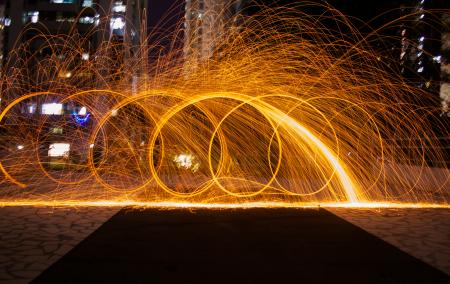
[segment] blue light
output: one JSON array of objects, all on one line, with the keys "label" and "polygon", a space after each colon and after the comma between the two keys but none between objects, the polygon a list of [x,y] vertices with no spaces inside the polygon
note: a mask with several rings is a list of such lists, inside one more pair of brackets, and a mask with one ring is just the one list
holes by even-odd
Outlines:
[{"label": "blue light", "polygon": [[85,114],[87,115],[82,116],[75,113],[72,114],[72,115],[76,123],[80,125],[84,125],[89,119],[90,115],[90,113]]}]

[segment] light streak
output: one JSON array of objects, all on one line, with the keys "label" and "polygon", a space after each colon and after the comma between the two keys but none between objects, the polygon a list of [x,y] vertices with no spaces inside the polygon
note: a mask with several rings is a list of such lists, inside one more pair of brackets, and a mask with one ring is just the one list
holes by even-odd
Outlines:
[{"label": "light streak", "polygon": [[[19,45],[12,54],[32,54],[4,66],[9,72],[2,72],[2,107],[0,121],[4,133],[0,151],[0,170],[2,174],[0,189],[0,206],[84,206],[175,208],[222,208],[287,207],[297,208],[336,207],[365,208],[449,208],[449,184],[448,155],[438,142],[432,129],[446,126],[432,125],[427,118],[434,110],[410,101],[411,94],[426,97],[430,95],[411,86],[385,71],[379,55],[366,44],[371,38],[351,43],[350,38],[358,39],[362,36],[349,26],[350,34],[339,34],[324,27],[314,17],[280,9],[262,11],[263,17],[249,18],[240,29],[231,28],[212,42],[221,53],[202,62],[191,58],[179,63],[183,50],[174,47],[167,55],[161,55],[151,67],[145,57],[159,45],[130,47],[127,42],[109,42],[83,60],[86,52],[78,35],[51,37],[42,35],[49,50],[60,50],[59,42],[64,41],[64,63],[55,53],[38,63],[32,75],[27,68],[35,55],[28,49],[32,44]],[[36,115],[21,111],[29,102],[39,107],[49,103],[84,106],[69,119],[64,116]],[[66,162],[59,171],[49,167],[50,162],[42,150],[55,143],[71,145]],[[114,50],[131,50],[137,50],[125,63],[112,55]],[[48,129],[63,129],[63,134],[55,137]],[[336,20],[349,24],[342,16],[331,10]],[[429,167],[425,161],[432,159],[439,167]],[[70,69],[71,76],[59,76]]]}]

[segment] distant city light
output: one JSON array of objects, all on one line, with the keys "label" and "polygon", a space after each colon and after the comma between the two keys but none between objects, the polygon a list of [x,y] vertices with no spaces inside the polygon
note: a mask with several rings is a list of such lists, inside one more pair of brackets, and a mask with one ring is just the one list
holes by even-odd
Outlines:
[{"label": "distant city light", "polygon": [[20,150],[24,149],[24,146],[23,145],[19,145],[18,144],[17,149]]},{"label": "distant city light", "polygon": [[421,36],[419,39],[420,42],[423,42],[425,38],[424,36]]},{"label": "distant city light", "polygon": [[433,57],[433,61],[435,61],[437,63],[441,63],[441,59],[442,59],[441,55],[438,55]]},{"label": "distant city light", "polygon": [[94,144],[90,144],[89,147],[89,148],[93,149],[91,148],[94,148]]},{"label": "distant city light", "polygon": [[117,1],[113,4],[112,9],[112,11],[116,13],[125,13],[126,11],[126,5],[124,5],[122,1]]},{"label": "distant city light", "polygon": [[42,104],[42,112],[40,113],[47,115],[61,115],[63,107],[62,104],[58,103],[48,103],[46,104]]},{"label": "distant city light", "polygon": [[417,69],[417,71],[418,73],[422,73],[424,68],[425,67],[421,67]]},{"label": "distant city light", "polygon": [[187,153],[182,153],[184,154],[175,155],[173,160],[177,166],[178,168],[189,169],[193,171],[191,172],[195,172],[199,169],[200,165],[196,158],[196,157],[191,154]]},{"label": "distant city light", "polygon": [[[37,23],[39,20],[39,11],[29,11],[28,13],[27,11],[27,16],[29,20],[33,23]],[[23,19],[26,20],[26,19],[27,18]]]},{"label": "distant city light", "polygon": [[78,115],[83,115],[83,116],[87,114],[87,110],[86,107],[81,107],[78,113]]},{"label": "distant city light", "polygon": [[86,61],[89,60],[90,56],[89,53],[83,53],[81,57],[83,58],[81,59]]},{"label": "distant city light", "polygon": [[97,13],[94,17],[94,22],[95,26],[98,26],[100,23],[100,15],[98,14]]},{"label": "distant city light", "polygon": [[110,26],[112,30],[116,30],[123,29],[125,26],[125,22],[123,18],[121,17],[115,17],[111,18]]},{"label": "distant city light", "polygon": [[113,109],[112,111],[111,109],[111,116],[117,116],[118,112],[118,110],[117,109]]},{"label": "distant city light", "polygon": [[95,22],[95,21],[94,17],[88,16],[83,16],[85,17],[80,17],[79,19],[79,23],[84,24],[94,24]]},{"label": "distant city light", "polygon": [[91,0],[84,0],[82,4],[82,7],[92,7],[93,3],[93,1]]},{"label": "distant city light", "polygon": [[61,4],[73,4],[75,0],[50,0],[50,3]]},{"label": "distant city light", "polygon": [[30,114],[34,114],[36,110],[36,105],[34,104],[30,105],[28,105],[28,113]]},{"label": "distant city light", "polygon": [[70,144],[66,143],[54,143],[49,145],[48,156],[51,157],[63,157],[67,158],[69,156],[70,148]]}]

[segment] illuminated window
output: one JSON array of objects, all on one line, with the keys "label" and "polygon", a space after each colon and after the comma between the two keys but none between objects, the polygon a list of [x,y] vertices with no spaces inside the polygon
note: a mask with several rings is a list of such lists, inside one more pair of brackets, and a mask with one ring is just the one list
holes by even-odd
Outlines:
[{"label": "illuminated window", "polygon": [[78,113],[78,115],[86,115],[87,114],[87,110],[86,107],[81,107]]},{"label": "illuminated window", "polygon": [[42,107],[42,114],[51,115],[61,115],[63,112],[63,108],[62,104],[58,103],[50,103],[46,104],[43,104]]},{"label": "illuminated window", "polygon": [[4,29],[4,27],[10,26],[11,22],[11,19],[7,17],[0,17],[0,29]]},{"label": "illuminated window", "polygon": [[125,25],[125,22],[123,18],[121,17],[115,17],[111,18],[110,26],[112,30],[120,30],[124,29]]},{"label": "illuminated window", "polygon": [[63,134],[63,128],[57,127],[56,127],[52,129],[52,133],[55,134]]},{"label": "illuminated window", "polygon": [[36,111],[36,104],[30,104],[32,105],[28,105],[27,108],[27,112],[30,114],[34,114]]},{"label": "illuminated window", "polygon": [[126,7],[123,3],[122,1],[117,1],[113,4],[112,9],[112,11],[116,13],[125,13],[126,11]]},{"label": "illuminated window", "polygon": [[441,59],[442,59],[441,55],[438,55],[433,57],[433,61],[437,63],[441,63]]},{"label": "illuminated window", "polygon": [[91,0],[84,0],[82,4],[82,7],[92,7],[93,3],[93,1]]},{"label": "illuminated window", "polygon": [[74,2],[74,0],[50,0],[50,3],[61,4],[73,4]]},{"label": "illuminated window", "polygon": [[100,23],[100,15],[98,14],[96,14],[94,18],[95,27],[96,25],[97,27]]},{"label": "illuminated window", "polygon": [[84,16],[86,17],[80,17],[79,19],[79,23],[84,24],[94,24],[95,21],[94,17],[88,16]]},{"label": "illuminated window", "polygon": [[39,21],[39,11],[28,11],[23,13],[23,22],[25,23],[29,22],[36,23]]},{"label": "illuminated window", "polygon": [[54,143],[49,145],[48,156],[51,157],[63,157],[67,158],[69,156],[70,148],[70,144],[66,143]]}]

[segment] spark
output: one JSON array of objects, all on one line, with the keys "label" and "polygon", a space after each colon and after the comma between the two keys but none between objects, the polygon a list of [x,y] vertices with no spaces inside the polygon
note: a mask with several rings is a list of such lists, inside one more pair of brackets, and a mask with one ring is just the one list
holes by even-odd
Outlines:
[{"label": "spark", "polygon": [[[1,72],[2,92],[1,127],[4,132],[0,149],[0,206],[110,207],[157,208],[255,208],[266,207],[319,208],[448,208],[449,184],[448,155],[432,130],[446,125],[432,125],[428,118],[434,111],[410,100],[412,94],[425,98],[430,96],[423,89],[413,87],[386,71],[383,64],[389,64],[389,58],[381,58],[367,43],[381,34],[376,31],[364,40],[350,41],[363,37],[350,27],[351,34],[340,34],[323,27],[316,17],[296,13],[291,9],[264,9],[260,15],[248,18],[240,28],[232,28],[237,21],[223,22],[225,29],[210,42],[210,48],[220,51],[209,58],[200,59],[195,53],[197,40],[185,48],[174,46],[150,65],[146,56],[160,49],[158,42],[147,45],[147,40],[135,47],[126,41],[106,43],[88,54],[78,33],[51,37],[42,34],[45,50],[60,50],[60,42],[65,42],[63,54],[56,53],[38,61],[32,75],[28,68],[36,54],[28,49],[34,45],[28,42],[16,47],[12,54],[28,56],[3,66],[9,72]],[[346,22],[342,15],[330,9],[334,19],[342,24]],[[133,50],[126,60],[116,54]],[[43,113],[30,115],[29,105]],[[49,133],[54,128],[62,129],[59,133]],[[94,24],[92,32],[102,32]],[[126,24],[119,17],[118,27]],[[438,166],[427,165],[430,159]],[[73,115],[76,119],[66,119],[66,115]]]}]

